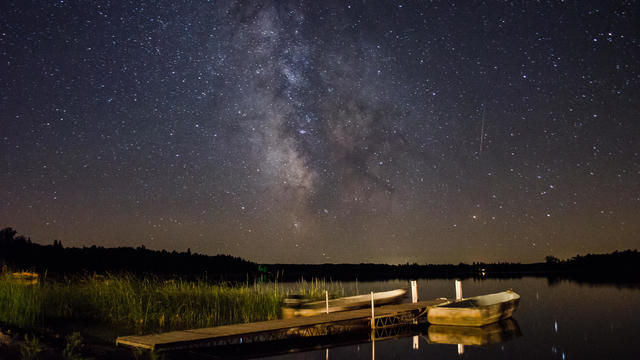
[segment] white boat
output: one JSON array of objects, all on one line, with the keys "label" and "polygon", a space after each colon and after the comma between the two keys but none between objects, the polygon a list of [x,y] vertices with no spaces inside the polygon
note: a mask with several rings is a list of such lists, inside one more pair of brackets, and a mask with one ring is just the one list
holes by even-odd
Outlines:
[{"label": "white boat", "polygon": [[[304,301],[300,299],[285,299],[285,305],[282,309],[283,313],[283,318],[287,318],[297,316],[311,316],[326,313],[327,308],[327,304],[325,300],[317,301]],[[367,307],[371,307],[371,294],[366,294],[332,299],[328,301],[329,313]],[[374,303],[376,306],[399,302],[404,295],[408,292],[404,289],[396,289],[394,290],[374,293]]]},{"label": "white boat", "polygon": [[449,301],[433,307],[428,310],[427,319],[429,323],[439,325],[478,326],[482,326],[500,321],[500,320],[510,318],[519,304],[520,296],[512,290],[508,290],[503,292]]}]

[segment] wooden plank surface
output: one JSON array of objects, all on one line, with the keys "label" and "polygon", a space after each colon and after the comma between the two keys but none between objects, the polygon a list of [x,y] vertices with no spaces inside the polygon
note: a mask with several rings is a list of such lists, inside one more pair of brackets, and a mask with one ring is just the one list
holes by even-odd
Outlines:
[{"label": "wooden plank surface", "polygon": [[[289,329],[365,319],[369,319],[371,315],[371,308],[338,312],[307,317],[299,317],[258,322],[237,324],[206,328],[176,331],[150,335],[117,337],[116,345],[125,345],[134,347],[154,350],[160,347],[169,347],[173,344],[183,344],[191,342],[197,342],[237,336],[245,336],[253,334],[270,332]],[[442,300],[423,301],[423,302],[381,306],[375,308],[375,317],[390,316],[403,313],[423,310],[427,308],[445,302]]]}]

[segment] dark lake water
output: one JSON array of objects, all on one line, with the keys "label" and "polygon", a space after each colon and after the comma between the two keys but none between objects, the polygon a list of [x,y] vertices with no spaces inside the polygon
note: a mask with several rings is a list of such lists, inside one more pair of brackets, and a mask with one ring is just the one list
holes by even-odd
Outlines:
[{"label": "dark lake water", "polygon": [[[525,278],[504,280],[463,281],[463,295],[467,297],[512,289],[521,295],[521,302],[514,316],[515,323],[507,324],[507,341],[478,346],[465,345],[461,350],[457,344],[434,344],[429,339],[429,324],[422,324],[397,338],[382,340],[358,339],[347,345],[335,344],[321,344],[310,350],[256,358],[261,359],[481,359],[640,359],[640,289],[613,285],[587,285],[566,281],[550,284],[545,278]],[[419,300],[426,300],[442,297],[455,298],[455,289],[453,280],[418,280]],[[381,281],[383,282],[343,283],[344,288],[358,288],[358,292],[363,293],[373,290],[386,290],[408,286],[407,281]]]}]

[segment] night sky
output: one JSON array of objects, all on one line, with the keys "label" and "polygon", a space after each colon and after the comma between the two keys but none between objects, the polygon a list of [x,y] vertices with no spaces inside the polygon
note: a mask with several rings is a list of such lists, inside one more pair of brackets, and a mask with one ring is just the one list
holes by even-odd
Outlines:
[{"label": "night sky", "polygon": [[66,246],[130,246],[239,256],[256,262],[321,262],[451,263],[481,261],[543,261],[546,254],[564,258],[579,254],[639,248],[640,242],[640,5],[634,1],[494,1],[252,1],[46,1],[5,0],[0,3],[0,227],[11,226],[38,243],[49,244],[56,238]]}]

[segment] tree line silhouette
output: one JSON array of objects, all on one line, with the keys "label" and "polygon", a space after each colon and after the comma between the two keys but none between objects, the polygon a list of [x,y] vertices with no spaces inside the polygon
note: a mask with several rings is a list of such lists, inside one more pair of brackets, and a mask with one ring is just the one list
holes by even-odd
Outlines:
[{"label": "tree line silhouette", "polygon": [[40,245],[23,236],[16,236],[16,231],[10,227],[0,230],[0,263],[11,269],[29,269],[42,273],[46,271],[50,275],[63,274],[71,274],[80,272],[150,274],[160,277],[175,277],[194,278],[215,280],[238,281],[246,280],[248,276],[255,277],[258,273],[256,264],[231,255],[222,255],[210,256],[194,253],[189,250],[185,252],[168,251],[164,250],[158,251],[146,249],[144,245],[136,248],[128,247],[107,248],[95,246],[78,248],[74,247],[66,248],[61,241],[55,240],[52,245]]},{"label": "tree line silhouette", "polygon": [[561,260],[548,255],[545,262],[523,264],[505,262],[493,263],[475,262],[471,264],[429,264],[421,265],[416,263],[395,265],[381,264],[321,264],[317,265],[295,264],[276,264],[267,266],[272,270],[276,270],[284,280],[294,280],[301,277],[308,278],[321,274],[332,279],[356,278],[360,280],[434,278],[446,279],[463,278],[473,278],[477,279],[490,278],[519,278],[527,276],[547,277],[552,283],[565,279],[591,283],[604,282],[635,282],[640,283],[640,253],[636,250],[627,250],[604,254],[588,254],[584,256],[579,255],[567,260]]},{"label": "tree line silhouette", "polygon": [[176,277],[216,281],[244,281],[267,280],[293,281],[316,278],[339,280],[368,280],[434,278],[519,278],[525,276],[547,277],[551,283],[566,279],[588,282],[619,282],[640,283],[640,253],[636,250],[615,251],[609,254],[589,254],[561,260],[553,256],[547,256],[544,262],[526,264],[505,262],[493,263],[475,262],[471,264],[402,264],[396,265],[367,263],[351,264],[259,264],[229,255],[204,255],[196,253],[146,249],[143,245],[137,248],[127,247],[104,248],[95,246],[78,248],[67,248],[58,240],[54,240],[52,245],[42,245],[34,243],[28,237],[18,236],[14,229],[8,227],[0,230],[0,264],[12,269],[45,271],[54,276],[81,272],[146,274],[161,277]]}]

